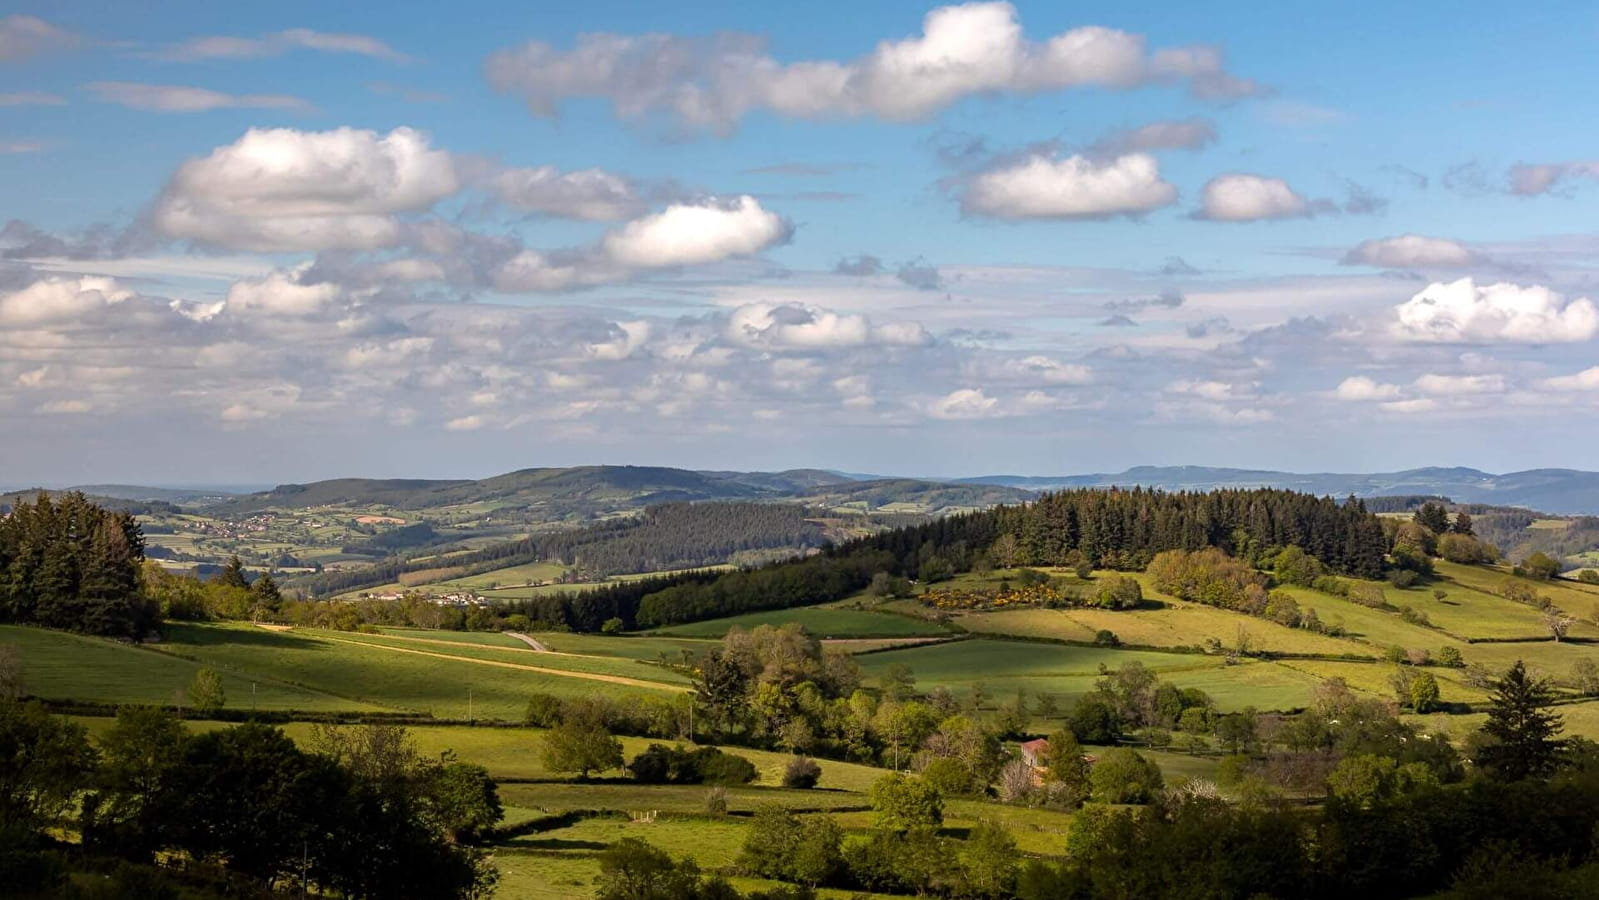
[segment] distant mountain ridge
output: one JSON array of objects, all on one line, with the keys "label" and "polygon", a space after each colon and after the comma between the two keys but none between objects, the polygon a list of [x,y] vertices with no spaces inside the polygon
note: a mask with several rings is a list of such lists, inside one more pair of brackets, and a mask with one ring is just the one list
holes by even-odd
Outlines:
[{"label": "distant mountain ridge", "polygon": [[1599,472],[1550,468],[1495,474],[1467,467],[1426,467],[1387,473],[1294,473],[1278,471],[1189,466],[1163,467],[1139,466],[1115,474],[1101,473],[1050,477],[995,475],[956,479],[956,483],[997,485],[1036,491],[1078,487],[1143,486],[1171,490],[1208,490],[1231,487],[1277,487],[1317,494],[1365,497],[1404,494],[1434,494],[1448,497],[1457,502],[1514,506],[1566,515],[1599,514]]},{"label": "distant mountain ridge", "polygon": [[825,506],[860,504],[869,509],[906,503],[928,513],[978,508],[1028,499],[1034,491],[1006,486],[919,479],[854,480],[838,474],[811,469],[770,472],[699,471],[652,466],[583,466],[566,468],[529,468],[478,480],[452,479],[337,479],[301,484],[284,484],[264,492],[230,498],[206,510],[213,515],[239,515],[272,508],[372,505],[419,511],[476,504],[522,508],[544,520],[601,515],[669,502],[720,500],[790,500]]},{"label": "distant mountain ridge", "polygon": [[[959,478],[889,476],[815,469],[797,469],[774,472],[700,471],[666,467],[601,465],[523,469],[482,479],[381,479],[345,478],[279,486],[263,492],[231,494],[223,488],[157,488],[128,485],[86,485],[75,488],[93,496],[207,508],[208,512],[235,514],[270,508],[373,504],[420,510],[473,503],[543,506],[575,515],[676,501],[790,499],[831,505],[858,504],[873,508],[911,502],[929,511],[973,508],[1025,500],[1039,492],[1069,488],[1127,486],[1199,491],[1233,487],[1276,487],[1332,496],[1442,495],[1457,502],[1512,506],[1565,515],[1599,515],[1599,472],[1551,467],[1498,474],[1467,467],[1424,467],[1384,473],[1297,473],[1274,470],[1195,466],[1137,466],[1122,472],[1043,476],[1001,474]],[[14,497],[31,496],[31,491],[13,491]]]}]

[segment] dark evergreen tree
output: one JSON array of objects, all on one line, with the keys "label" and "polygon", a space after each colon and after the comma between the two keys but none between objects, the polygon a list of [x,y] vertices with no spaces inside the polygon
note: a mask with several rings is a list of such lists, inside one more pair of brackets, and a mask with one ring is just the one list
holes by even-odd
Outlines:
[{"label": "dark evergreen tree", "polygon": [[154,615],[142,595],[139,572],[143,561],[143,537],[137,522],[127,512],[117,512],[92,504],[79,492],[53,499],[41,493],[33,502],[18,502],[0,525],[0,619],[92,633],[141,637],[154,622]]},{"label": "dark evergreen tree", "polygon": [[1475,531],[1471,517],[1466,511],[1462,510],[1456,516],[1451,529],[1454,533],[1469,536],[1475,536]]},{"label": "dark evergreen tree", "polygon": [[1491,697],[1488,718],[1482,729],[1487,738],[1476,754],[1476,763],[1499,780],[1513,781],[1546,776],[1556,768],[1564,743],[1558,736],[1564,727],[1561,716],[1546,709],[1554,702],[1554,694],[1547,681],[1530,677],[1523,662],[1518,660],[1497,683]]},{"label": "dark evergreen tree", "polygon": [[232,555],[224,566],[213,578],[213,582],[223,586],[247,589],[251,585],[245,574],[242,562],[237,555]]},{"label": "dark evergreen tree", "polygon": [[1450,529],[1450,523],[1447,510],[1442,504],[1434,502],[1426,502],[1413,514],[1413,521],[1429,529],[1435,534],[1447,533]]}]

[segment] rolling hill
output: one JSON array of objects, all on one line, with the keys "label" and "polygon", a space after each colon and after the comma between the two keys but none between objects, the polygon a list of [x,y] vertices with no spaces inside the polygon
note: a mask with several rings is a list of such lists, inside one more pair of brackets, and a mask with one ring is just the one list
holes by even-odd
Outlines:
[{"label": "rolling hill", "polygon": [[1569,469],[1534,469],[1497,475],[1466,467],[1426,467],[1387,473],[1294,473],[1277,471],[1188,466],[1167,467],[1141,466],[1115,474],[1103,473],[1049,477],[1000,475],[958,479],[959,483],[996,485],[1038,491],[1077,487],[1130,486],[1136,485],[1166,489],[1202,491],[1230,487],[1275,487],[1337,497],[1353,495],[1364,497],[1400,494],[1426,494],[1446,496],[1458,503],[1479,503],[1527,508],[1568,515],[1599,513],[1599,473]]}]

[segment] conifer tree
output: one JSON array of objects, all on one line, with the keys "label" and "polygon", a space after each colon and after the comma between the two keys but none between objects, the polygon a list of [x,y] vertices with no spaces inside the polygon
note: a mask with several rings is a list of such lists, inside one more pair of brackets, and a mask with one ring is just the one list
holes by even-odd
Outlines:
[{"label": "conifer tree", "polygon": [[1555,769],[1564,743],[1558,736],[1564,727],[1561,716],[1546,709],[1553,703],[1554,694],[1546,680],[1533,678],[1526,670],[1524,663],[1518,660],[1497,683],[1490,699],[1491,706],[1482,731],[1488,738],[1476,755],[1476,762],[1498,780],[1511,781],[1547,776]]}]

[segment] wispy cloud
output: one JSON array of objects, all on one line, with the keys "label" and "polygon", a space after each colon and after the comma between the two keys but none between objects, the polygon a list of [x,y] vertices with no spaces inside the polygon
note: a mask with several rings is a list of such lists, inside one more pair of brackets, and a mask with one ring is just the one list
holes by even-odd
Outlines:
[{"label": "wispy cloud", "polygon": [[197,37],[142,55],[167,62],[193,62],[221,59],[245,60],[274,57],[297,50],[356,55],[396,62],[410,62],[410,57],[396,50],[380,38],[361,34],[324,32],[303,28],[296,28],[255,37],[217,36]]},{"label": "wispy cloud", "polygon": [[93,82],[86,86],[101,101],[141,110],[169,113],[193,113],[224,109],[271,109],[305,112],[315,109],[312,104],[301,98],[275,94],[231,94],[194,86],[160,85],[126,82]]}]

